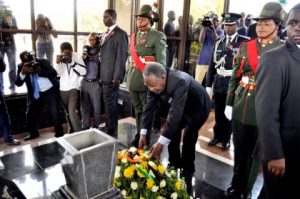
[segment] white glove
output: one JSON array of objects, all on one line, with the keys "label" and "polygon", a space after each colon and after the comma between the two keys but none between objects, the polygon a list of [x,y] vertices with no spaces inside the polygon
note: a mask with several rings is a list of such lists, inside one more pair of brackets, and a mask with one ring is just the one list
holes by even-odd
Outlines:
[{"label": "white glove", "polygon": [[228,120],[232,120],[232,106],[230,106],[226,105],[224,113],[225,115]]},{"label": "white glove", "polygon": [[210,98],[212,98],[212,88],[210,87],[206,87],[206,90]]}]

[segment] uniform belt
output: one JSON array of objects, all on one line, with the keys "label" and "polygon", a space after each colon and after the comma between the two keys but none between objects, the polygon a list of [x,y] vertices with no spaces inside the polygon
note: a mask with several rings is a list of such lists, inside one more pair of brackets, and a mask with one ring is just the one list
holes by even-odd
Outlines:
[{"label": "uniform belt", "polygon": [[256,85],[255,80],[250,77],[247,76],[243,76],[240,82],[239,81],[239,85],[249,90],[254,90],[256,89]]},{"label": "uniform belt", "polygon": [[93,82],[99,80],[97,79],[92,79],[84,78],[85,81],[89,82]]},{"label": "uniform belt", "polygon": [[217,68],[217,74],[225,77],[230,77],[232,74],[233,70],[229,70]]}]

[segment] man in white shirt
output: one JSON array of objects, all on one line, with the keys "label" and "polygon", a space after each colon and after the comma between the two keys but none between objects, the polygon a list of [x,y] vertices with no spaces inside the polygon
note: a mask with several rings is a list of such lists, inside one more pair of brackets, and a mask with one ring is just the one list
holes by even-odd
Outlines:
[{"label": "man in white shirt", "polygon": [[79,116],[78,104],[79,94],[79,89],[81,84],[82,78],[86,73],[85,65],[80,53],[73,52],[72,45],[68,42],[63,42],[60,46],[61,51],[61,55],[57,55],[56,60],[57,64],[55,68],[60,78],[60,92],[61,100],[66,110],[69,127],[69,133],[76,132],[81,130],[81,122]]}]

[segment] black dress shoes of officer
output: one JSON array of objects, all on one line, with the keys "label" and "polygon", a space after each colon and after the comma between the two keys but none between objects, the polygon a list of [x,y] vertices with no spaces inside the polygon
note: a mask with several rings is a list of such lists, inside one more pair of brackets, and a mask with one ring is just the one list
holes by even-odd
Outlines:
[{"label": "black dress shoes of officer", "polygon": [[221,142],[221,148],[224,150],[226,150],[230,148],[230,142],[223,142],[225,141]]},{"label": "black dress shoes of officer", "polygon": [[29,135],[24,138],[25,141],[28,141],[36,138],[40,136],[38,134],[36,135]]},{"label": "black dress shoes of officer", "polygon": [[218,144],[220,142],[219,139],[218,139],[214,137],[215,138],[211,139],[208,143],[208,146],[214,146]]},{"label": "black dress shoes of officer", "polygon": [[11,138],[13,139],[8,140],[10,141],[5,142],[6,144],[11,145],[20,145],[21,143],[19,140],[15,139]]},{"label": "black dress shoes of officer", "polygon": [[228,199],[241,199],[241,193],[238,193],[232,185],[230,185],[226,188],[225,193],[225,198]]}]

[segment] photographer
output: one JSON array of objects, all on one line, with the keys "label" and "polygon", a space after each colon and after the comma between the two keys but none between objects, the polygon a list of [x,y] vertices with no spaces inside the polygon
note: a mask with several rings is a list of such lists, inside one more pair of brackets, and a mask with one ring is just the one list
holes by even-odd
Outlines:
[{"label": "photographer", "polygon": [[[9,115],[7,110],[2,91],[0,89],[0,131],[4,140],[4,142],[8,144],[9,145],[19,145],[20,143],[20,141],[15,139],[11,136],[11,127]],[[5,70],[5,65],[2,54],[0,52],[0,72],[4,72]],[[1,166],[1,162],[0,160],[0,164]]]},{"label": "photographer", "polygon": [[20,54],[20,58],[22,63],[18,65],[18,71],[17,76],[16,85],[20,87],[25,82],[27,87],[28,93],[27,123],[29,130],[29,135],[25,137],[25,141],[33,139],[39,137],[39,133],[37,128],[38,124],[38,119],[40,115],[40,112],[45,104],[49,104],[48,105],[55,127],[55,137],[63,136],[63,129],[61,123],[59,112],[58,89],[59,85],[56,77],[57,73],[51,65],[49,61],[44,59],[35,59],[32,54],[27,51],[25,51]]},{"label": "photographer", "polygon": [[69,125],[69,133],[76,132],[81,130],[81,124],[79,116],[78,106],[79,96],[79,90],[82,78],[86,73],[85,65],[80,54],[73,52],[72,45],[68,42],[63,42],[60,46],[61,54],[56,56],[56,70],[60,79],[60,92],[61,100],[65,108]]},{"label": "photographer", "polygon": [[198,57],[197,64],[195,72],[195,78],[200,84],[204,84],[204,82],[203,81],[207,71],[211,56],[213,52],[213,47],[215,43],[216,39],[224,35],[224,31],[222,29],[218,29],[218,24],[219,20],[217,15],[211,12],[204,17],[204,18],[202,22],[202,27],[200,32],[199,41],[202,46],[200,53]]},{"label": "photographer", "polygon": [[82,56],[84,60],[86,67],[87,72],[82,82],[81,91],[81,102],[82,124],[82,128],[87,130],[90,126],[89,120],[90,118],[91,104],[93,109],[93,127],[98,128],[100,124],[101,105],[100,90],[101,90],[99,82],[99,78],[100,62],[99,57],[100,45],[100,41],[99,37],[97,33],[94,32],[89,35],[89,45],[84,45]]}]

